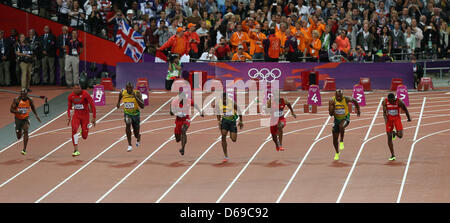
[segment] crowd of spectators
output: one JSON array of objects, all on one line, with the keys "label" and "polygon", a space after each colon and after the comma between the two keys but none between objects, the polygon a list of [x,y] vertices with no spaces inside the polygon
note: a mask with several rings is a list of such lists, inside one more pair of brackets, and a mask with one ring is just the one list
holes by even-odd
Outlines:
[{"label": "crowd of spectators", "polygon": [[[192,61],[230,60],[235,61],[322,61],[343,62],[348,61],[369,62],[409,60],[413,56],[419,59],[429,59],[448,58],[449,50],[449,25],[450,4],[445,0],[261,0],[128,0],[0,0],[0,3],[9,4],[31,12],[37,8],[40,16],[51,18],[65,25],[92,33],[106,39],[113,40],[121,21],[125,20],[135,30],[144,36],[147,52],[154,55],[157,50],[169,54],[189,55]],[[5,37],[0,33],[0,43],[2,58],[0,75],[6,72],[5,64],[8,60],[8,55],[15,51],[18,33]],[[51,49],[46,56],[41,52],[35,54],[40,61],[35,66],[55,66],[48,57],[57,57]],[[44,76],[47,80],[40,83],[53,82],[52,75]],[[5,78],[1,78],[3,86],[10,83]],[[52,68],[41,67],[51,72]],[[32,8],[36,2],[38,7]],[[31,38],[30,32],[27,39]]]}]

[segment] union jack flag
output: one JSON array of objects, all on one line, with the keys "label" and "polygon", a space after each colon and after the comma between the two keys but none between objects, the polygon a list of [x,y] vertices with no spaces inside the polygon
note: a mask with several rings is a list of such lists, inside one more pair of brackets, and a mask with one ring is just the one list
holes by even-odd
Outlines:
[{"label": "union jack flag", "polygon": [[141,58],[145,49],[145,44],[144,37],[139,33],[135,31],[122,19],[120,23],[120,26],[117,32],[116,37],[116,43],[120,48],[124,48],[124,54],[125,54],[132,58],[134,62],[138,62]]}]

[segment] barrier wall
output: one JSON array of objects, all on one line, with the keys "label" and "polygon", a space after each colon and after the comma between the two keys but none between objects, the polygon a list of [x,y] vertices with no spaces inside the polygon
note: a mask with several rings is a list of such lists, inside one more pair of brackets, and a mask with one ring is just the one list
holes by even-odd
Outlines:
[{"label": "barrier wall", "polygon": [[[55,36],[59,36],[61,34],[62,24],[53,21],[6,5],[0,4],[0,29],[4,30],[7,38],[10,34],[10,30],[14,28],[20,33],[28,34],[28,29],[34,28],[39,35],[43,35],[43,27],[48,24],[52,32]],[[133,62],[130,58],[123,53],[123,52],[114,42],[103,39],[91,34],[82,31],[78,31],[79,35],[79,40],[83,42],[84,46],[84,52],[80,56],[80,60],[83,61],[94,62],[100,64],[105,64],[109,66],[115,66],[119,62]],[[72,31],[72,28],[68,29]]]},{"label": "barrier wall", "polygon": [[[319,71],[320,87],[323,88],[323,80],[328,77],[336,78],[336,88],[352,89],[355,84],[359,83],[360,77],[367,77],[371,79],[372,89],[390,89],[391,78],[402,78],[404,83],[409,89],[414,88],[414,82],[413,67],[412,63],[281,63],[256,62],[252,63],[182,63],[183,71],[206,71],[208,74],[208,78],[220,78],[224,84],[226,80],[234,80],[241,79],[245,81],[253,77],[270,80],[275,79],[280,80],[280,87],[283,88],[285,77],[294,77],[297,81],[297,87],[301,87],[301,71],[314,70]],[[142,77],[148,78],[151,89],[164,89],[164,83],[168,68],[168,63],[152,63],[117,63],[116,70],[116,88],[124,88],[127,81],[136,82],[137,78]]]}]

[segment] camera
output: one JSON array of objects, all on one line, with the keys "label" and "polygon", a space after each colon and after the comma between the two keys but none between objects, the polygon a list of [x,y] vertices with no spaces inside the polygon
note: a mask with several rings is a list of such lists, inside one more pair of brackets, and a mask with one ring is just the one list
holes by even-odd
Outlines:
[{"label": "camera", "polygon": [[168,61],[171,63],[175,62],[173,61],[179,56],[177,54],[169,54]]}]

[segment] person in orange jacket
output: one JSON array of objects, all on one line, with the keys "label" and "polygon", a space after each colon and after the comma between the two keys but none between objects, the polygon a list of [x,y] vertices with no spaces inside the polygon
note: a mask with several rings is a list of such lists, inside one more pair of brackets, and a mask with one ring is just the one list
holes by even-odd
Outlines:
[{"label": "person in orange jacket", "polygon": [[230,42],[232,47],[232,51],[235,52],[238,46],[241,45],[244,47],[244,51],[248,51],[247,45],[250,41],[250,39],[247,33],[243,32],[241,24],[237,24],[236,28],[237,30],[237,31],[233,33],[230,39]]},{"label": "person in orange jacket", "polygon": [[233,61],[243,61],[243,62],[248,60],[252,60],[252,58],[249,54],[244,51],[244,47],[241,45],[239,45],[238,48],[237,52],[233,55],[232,60]]},{"label": "person in orange jacket", "polygon": [[171,54],[177,54],[181,57],[182,55],[187,54],[190,50],[189,43],[184,34],[184,29],[180,27],[179,27],[176,34],[169,38],[169,40],[159,48],[156,49],[159,51],[163,51],[166,49],[170,48]]},{"label": "person in orange jacket", "polygon": [[264,59],[264,48],[262,43],[265,38],[266,40],[266,35],[260,31],[261,26],[258,23],[255,28],[255,29],[250,30],[250,55],[251,55],[253,59]]},{"label": "person in orange jacket", "polygon": [[345,53],[345,57],[348,53],[349,55],[349,49],[350,51],[351,45],[349,39],[346,35],[346,30],[341,30],[340,33],[340,35],[336,37],[335,42],[336,42],[338,46],[338,50],[339,50],[344,53]]},{"label": "person in orange jacket", "polygon": [[316,61],[316,60],[319,56],[319,52],[321,48],[321,41],[319,38],[319,33],[317,30],[313,30],[312,33],[312,39],[310,44],[308,48],[309,48],[308,53],[309,51],[309,56],[313,57],[312,60],[312,61]]},{"label": "person in orange jacket", "polygon": [[190,49],[189,53],[190,57],[196,59],[199,57],[198,52],[198,44],[200,43],[200,39],[197,33],[195,32],[196,28],[196,24],[190,23],[188,25],[188,31],[184,34],[186,38],[189,43],[189,47]]},{"label": "person in orange jacket", "polygon": [[270,29],[268,38],[263,41],[264,48],[265,54],[265,61],[272,62],[278,62],[281,51],[281,42],[280,38],[275,35],[275,28],[273,25]]}]

